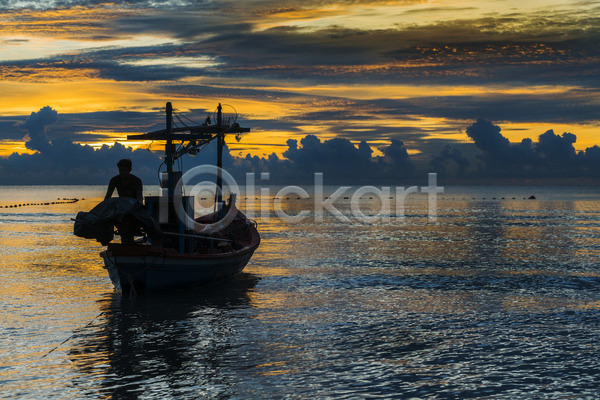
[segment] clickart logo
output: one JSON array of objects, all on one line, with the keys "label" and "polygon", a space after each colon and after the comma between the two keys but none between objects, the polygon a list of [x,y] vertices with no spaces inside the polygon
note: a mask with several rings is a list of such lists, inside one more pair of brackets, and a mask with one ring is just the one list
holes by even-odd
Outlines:
[{"label": "clickart logo", "polygon": [[[256,173],[247,173],[245,184],[245,202],[243,210],[246,216],[251,219],[256,218],[259,211],[261,222],[269,219],[273,216],[287,223],[298,223],[312,219],[315,222],[323,222],[326,213],[332,216],[338,222],[347,224],[358,223],[372,223],[391,219],[404,220],[406,198],[412,194],[422,193],[427,195],[427,212],[428,220],[433,222],[437,221],[437,195],[444,192],[444,187],[437,186],[437,173],[428,173],[428,186],[388,187],[363,186],[356,188],[341,186],[333,189],[328,185],[328,195],[325,195],[323,173],[315,173],[312,188],[312,195],[302,186],[291,185],[280,188],[273,197],[270,187],[256,187]],[[223,190],[237,195],[241,192],[238,183],[228,172],[213,165],[203,165],[192,168],[184,174],[177,184],[174,192],[180,194],[184,192],[189,193],[188,202],[194,202],[196,210],[210,211],[215,208],[206,208],[200,199],[211,200],[217,198],[220,190],[215,183],[216,176],[221,177]],[[238,213],[231,203],[221,208],[219,204],[217,208],[221,213],[217,222],[206,224],[199,222],[179,207],[175,207],[178,217],[188,228],[198,232],[221,228],[228,225]],[[361,199],[366,197],[377,200],[380,206],[378,212],[366,214],[361,207]],[[303,200],[304,208],[294,210],[293,214],[284,211],[283,201],[291,197]],[[349,207],[340,208],[335,204],[341,199],[349,201]],[[269,181],[270,173],[260,173],[260,181]]]}]

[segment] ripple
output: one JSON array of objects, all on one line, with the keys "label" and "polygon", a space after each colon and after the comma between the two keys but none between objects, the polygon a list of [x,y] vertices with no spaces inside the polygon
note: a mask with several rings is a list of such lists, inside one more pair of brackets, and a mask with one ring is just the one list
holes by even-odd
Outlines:
[{"label": "ripple", "polygon": [[[501,192],[479,188],[466,190],[462,200],[441,200],[437,223],[427,219],[426,201],[416,200],[407,205],[405,219],[390,218],[375,224],[359,223],[343,224],[329,216],[321,223],[284,224],[276,219],[259,221],[263,242],[242,276],[226,285],[204,290],[130,299],[114,294],[98,256],[101,246],[71,236],[70,218],[78,209],[66,205],[55,212],[1,213],[0,236],[3,247],[0,268],[0,384],[5,398],[259,398],[586,398],[597,397],[598,360],[600,332],[600,241],[600,201],[585,191],[583,200],[569,201],[566,191],[540,190],[539,201],[490,200]],[[377,207],[365,200],[365,213],[377,213]],[[349,212],[349,202],[341,202],[339,209]]]}]

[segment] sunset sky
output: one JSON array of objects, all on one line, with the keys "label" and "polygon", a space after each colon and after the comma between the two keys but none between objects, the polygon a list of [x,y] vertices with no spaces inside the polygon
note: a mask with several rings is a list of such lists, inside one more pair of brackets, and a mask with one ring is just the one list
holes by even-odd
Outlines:
[{"label": "sunset sky", "polygon": [[[59,142],[94,146],[99,156],[103,144],[124,143],[125,135],[162,128],[164,103],[171,100],[175,108],[193,120],[202,121],[218,102],[234,106],[240,122],[253,130],[239,142],[228,140],[232,156],[243,158],[248,154],[266,159],[273,152],[283,161],[290,152],[289,138],[300,141],[311,133],[324,142],[335,137],[347,140],[356,146],[363,140],[371,147],[373,159],[389,157],[398,140],[413,164],[430,170],[431,159],[453,151],[467,159],[475,159],[485,148],[466,132],[479,118],[501,128],[501,135],[516,144],[529,137],[538,159],[550,157],[536,146],[539,136],[552,129],[555,134],[579,152],[587,151],[588,173],[594,146],[600,144],[600,1],[532,0],[484,0],[378,1],[342,0],[296,1],[276,0],[224,1],[134,1],[111,3],[89,0],[12,1],[0,1],[0,171],[20,182],[40,183],[21,175],[42,168],[73,168],[34,143],[36,134],[56,148]],[[42,120],[42,110],[55,112],[50,120]],[[106,162],[113,167],[110,157],[99,157],[94,163]],[[561,136],[565,131],[576,135],[576,141]]]}]

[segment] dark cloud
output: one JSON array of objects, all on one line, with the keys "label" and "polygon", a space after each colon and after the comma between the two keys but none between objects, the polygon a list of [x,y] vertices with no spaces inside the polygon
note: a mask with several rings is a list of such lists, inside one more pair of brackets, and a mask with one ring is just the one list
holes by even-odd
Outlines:
[{"label": "dark cloud", "polygon": [[[35,71],[56,68],[94,71],[99,77],[124,81],[175,81],[188,77],[241,77],[303,80],[313,82],[378,82],[411,83],[415,82],[461,84],[507,83],[526,84],[573,84],[597,86],[599,74],[600,32],[597,18],[580,12],[489,17],[441,22],[427,25],[405,25],[392,28],[367,30],[332,26],[317,30],[286,26],[277,26],[264,30],[257,29],[248,15],[222,5],[217,10],[203,2],[189,2],[187,12],[175,12],[171,10],[117,14],[99,22],[103,31],[92,34],[123,38],[136,34],[166,36],[173,39],[173,45],[100,49],[36,60],[0,64],[0,74],[7,76],[31,75]],[[143,65],[130,63],[154,57],[172,58],[181,56],[192,57],[209,57],[219,65],[198,68],[174,65]],[[244,7],[256,10],[270,7],[268,2]],[[310,12],[309,4],[303,8]]]},{"label": "dark cloud", "polygon": [[5,184],[80,184],[101,183],[116,173],[115,162],[122,158],[131,158],[136,165],[136,172],[146,178],[155,175],[159,159],[157,155],[146,150],[133,150],[118,143],[112,146],[105,145],[98,149],[94,149],[90,146],[77,144],[67,137],[56,137],[48,134],[48,126],[56,123],[59,119],[58,112],[47,106],[32,114],[18,126],[27,132],[25,146],[31,150],[35,150],[34,154],[19,154],[15,153],[4,159],[0,159],[0,167],[5,173]]},{"label": "dark cloud", "polygon": [[[255,99],[259,101],[286,101],[310,105],[319,104],[323,111],[307,111],[276,119],[256,119],[250,116],[243,116],[246,120],[250,120],[254,131],[275,131],[300,133],[308,126],[313,126],[321,131],[323,135],[333,135],[353,141],[380,141],[392,138],[408,142],[421,143],[422,139],[436,133],[454,133],[465,124],[459,122],[454,126],[446,126],[441,128],[405,126],[389,126],[385,122],[391,119],[401,118],[406,120],[417,119],[409,115],[422,115],[426,111],[421,103],[413,104],[408,100],[382,100],[368,101],[352,100],[336,97],[309,95],[270,90],[237,88],[224,88],[213,86],[192,85],[180,86],[169,85],[158,89],[170,96],[177,95],[209,97],[213,97],[217,100],[223,98]],[[188,113],[198,122],[206,117],[207,110],[192,110]]]},{"label": "dark cloud", "polygon": [[323,142],[314,135],[308,135],[301,140],[299,146],[296,140],[291,139],[287,141],[288,149],[282,154],[297,167],[298,173],[305,174],[308,178],[312,177],[314,172],[322,172],[331,179],[351,181],[357,177],[361,177],[367,168],[368,170],[371,162],[371,150],[368,145],[363,141],[358,149],[348,140],[340,138],[329,139]]},{"label": "dark cloud", "polygon": [[592,168],[600,161],[597,145],[577,153],[573,145],[576,141],[576,136],[571,133],[556,134],[551,130],[540,135],[536,144],[529,138],[524,139],[519,143],[510,143],[501,133],[501,128],[488,121],[480,119],[466,129],[467,135],[472,138],[480,153],[479,157],[482,162],[482,169],[474,171],[474,175],[501,178],[539,178],[600,177],[600,170]]},{"label": "dark cloud", "polygon": [[105,141],[124,140],[127,134],[136,133],[141,133],[161,129],[164,127],[164,110],[157,110],[153,112],[117,111],[82,113],[71,113],[61,114],[60,120],[49,132],[56,138],[61,138],[84,143],[92,141],[99,142]]},{"label": "dark cloud", "polygon": [[[253,156],[235,157],[227,147],[224,156],[224,167],[242,183],[246,172],[271,172],[271,183],[311,183],[315,172],[322,172],[329,184],[367,184],[413,180],[423,176],[428,172],[438,172],[443,179],[460,178],[464,179],[485,178],[565,178],[588,177],[600,178],[600,147],[594,146],[580,152],[575,151],[576,136],[570,133],[556,134],[551,130],[541,134],[536,142],[526,139],[519,143],[511,143],[501,134],[501,128],[488,121],[480,119],[465,130],[478,151],[477,158],[471,157],[472,149],[466,144],[445,145],[440,151],[421,155],[421,159],[428,158],[428,163],[416,162],[409,154],[405,143],[396,139],[378,149],[382,155],[375,155],[372,146],[365,140],[356,145],[348,139],[340,137],[324,140],[310,134],[299,140],[289,139],[282,159],[274,154],[264,157]],[[115,162],[122,158],[133,159],[135,173],[148,184],[155,184],[161,154],[142,149],[134,150],[119,143],[95,149],[90,146],[73,143],[69,137],[49,135],[47,127],[64,118],[49,106],[31,114],[19,127],[27,132],[26,146],[35,154],[14,154],[0,161],[6,184],[103,184],[116,173]],[[216,164],[215,144],[211,143],[198,157],[185,159],[185,168],[205,164]],[[430,150],[440,147],[445,141],[426,146]]]},{"label": "dark cloud", "polygon": [[550,95],[540,94],[487,94],[476,96],[447,96],[425,97],[389,102],[389,106],[396,107],[417,114],[460,120],[471,120],[477,118],[500,121],[525,122],[584,123],[598,121],[600,106],[593,100],[600,94],[600,90],[588,89],[574,89]]},{"label": "dark cloud", "polygon": [[[122,8],[143,8],[155,10],[171,10],[175,8],[182,11],[199,10],[216,10],[233,15],[241,13],[251,13],[255,15],[263,15],[276,14],[295,11],[304,11],[312,9],[326,9],[333,6],[353,5],[357,4],[368,5],[387,4],[390,2],[383,0],[303,0],[300,5],[297,0],[245,0],[244,2],[234,1],[192,0],[169,0],[165,1],[145,0],[122,0],[117,4]],[[10,0],[0,0],[0,9],[17,9],[22,8],[46,10],[59,8],[79,7],[91,7],[107,5],[106,0],[52,0],[41,2],[37,0],[21,0],[17,2]],[[420,4],[424,0],[399,0],[399,4]]]},{"label": "dark cloud", "polygon": [[235,176],[243,177],[242,173],[248,171],[258,172],[263,171],[269,171],[271,183],[312,183],[314,179],[314,173],[322,172],[327,183],[336,184],[353,184],[396,181],[403,178],[414,179],[417,172],[403,143],[397,140],[392,140],[390,145],[381,147],[382,156],[373,156],[373,150],[367,142],[363,141],[356,146],[347,139],[336,138],[323,141],[314,135],[307,135],[299,141],[290,138],[287,142],[287,148],[283,153],[284,158],[280,158],[274,153],[265,158],[248,156],[242,159],[232,159],[229,166]]},{"label": "dark cloud", "polygon": [[598,176],[600,169],[600,146],[596,145],[586,149],[583,155],[583,169],[587,176]]},{"label": "dark cloud", "polygon": [[23,130],[19,128],[19,125],[23,123],[23,117],[19,116],[2,116],[0,119],[0,125],[1,139],[8,140],[20,140],[23,138],[24,134]]},{"label": "dark cloud", "polygon": [[414,9],[405,11],[404,14],[422,14],[439,13],[443,13],[457,11],[473,11],[478,9],[475,7],[456,7],[452,6],[440,7],[433,7]]},{"label": "dark cloud", "polygon": [[[106,1],[102,0],[50,0],[42,2],[35,0],[23,0],[16,2],[12,0],[0,0],[0,9],[29,9],[46,10],[79,7],[92,7],[106,5]],[[158,2],[151,0],[123,0],[118,3],[120,7],[126,8],[131,7],[156,8],[162,8],[169,9],[173,7],[207,6],[214,2],[208,0],[204,1],[200,0],[187,0],[165,1]]]},{"label": "dark cloud", "polygon": [[[302,133],[310,124],[319,129],[323,135],[336,136],[349,144],[364,141],[371,143],[393,139],[401,141],[408,149],[420,151],[409,158],[415,170],[426,170],[430,164],[442,171],[447,169],[446,174],[462,173],[465,169],[459,153],[468,160],[474,159],[474,149],[490,153],[485,162],[489,167],[485,174],[497,171],[499,176],[507,171],[503,164],[515,165],[517,173],[524,164],[529,170],[539,164],[524,162],[532,159],[531,154],[535,146],[531,141],[526,140],[518,145],[511,144],[500,132],[500,128],[492,126],[483,129],[477,124],[470,128],[474,144],[464,144],[443,138],[445,134],[455,135],[464,124],[460,120],[452,122],[450,117],[454,113],[444,111],[444,105],[451,106],[449,101],[438,105],[434,97],[416,100],[342,101],[331,101],[330,107],[321,112],[309,112],[275,120],[268,119],[254,120],[247,116],[240,116],[253,130]],[[62,139],[79,142],[109,140],[120,132],[142,132],[161,129],[164,123],[163,109],[152,112],[129,112],[121,111],[78,114],[61,114],[59,121],[51,126],[46,126],[45,132],[38,133],[37,137],[50,134],[54,140]],[[409,120],[406,126],[390,126],[384,122],[420,113],[430,117],[442,116],[448,119],[448,124],[434,128],[412,127]],[[466,111],[461,111],[459,105],[453,105],[458,117],[467,120],[479,112],[485,115],[483,106],[477,107],[475,99],[470,98],[463,105]],[[268,91],[235,89],[231,94],[260,99],[273,94]],[[3,137],[15,140],[22,138],[26,132],[14,126],[17,117],[7,117],[4,123],[17,132]],[[211,110],[195,109],[185,114],[194,121],[203,121]],[[529,120],[544,120],[533,110],[524,110],[523,115],[530,113]],[[527,103],[520,103],[515,95],[512,107],[519,112],[519,108],[525,108]],[[546,136],[542,137],[537,157],[548,152],[544,149]],[[477,130],[497,130],[496,135],[484,134],[477,135]],[[327,99],[306,96],[305,101],[319,101],[325,104]],[[555,98],[556,103],[569,104],[566,100]],[[243,150],[237,149],[236,156],[243,156]],[[389,163],[379,167],[392,168]],[[506,107],[510,106],[511,101],[506,99]],[[335,154],[327,159],[336,160]],[[495,170],[492,165],[502,166]],[[555,107],[557,115],[560,107]],[[214,88],[216,98],[218,90]],[[350,155],[345,159],[354,159]],[[497,109],[502,109],[498,102]],[[438,139],[431,139],[432,134]],[[479,170],[471,165],[471,169]],[[450,144],[450,148],[443,148]]]},{"label": "dark cloud", "polygon": [[290,101],[307,102],[326,101],[327,97],[288,92],[280,90],[263,89],[259,87],[253,87],[249,88],[243,87],[226,87],[214,85],[198,85],[182,84],[180,85],[166,84],[157,87],[156,92],[170,96],[184,96],[192,98],[204,98],[211,97],[219,99],[224,97],[238,99],[251,99],[275,101]]},{"label": "dark cloud", "polygon": [[466,133],[474,142],[476,146],[481,152],[480,156],[485,165],[485,174],[494,177],[500,177],[522,173],[526,169],[530,168],[533,160],[533,151],[531,139],[525,139],[520,143],[516,145],[509,142],[509,140],[502,135],[500,127],[495,125],[488,121],[480,119],[477,122],[467,128]]},{"label": "dark cloud", "polygon": [[[409,82],[415,79],[425,79],[429,82],[540,82],[553,83],[565,81],[574,82],[591,82],[600,72],[589,60],[597,56],[600,33],[596,27],[596,18],[577,15],[543,16],[518,15],[512,18],[488,18],[445,22],[421,26],[403,26],[391,29],[369,30],[329,27],[319,30],[282,26],[260,31],[239,29],[209,36],[197,44],[206,49],[218,49],[219,58],[225,62],[227,74],[270,76],[314,80],[326,78],[337,82],[359,80]],[[564,19],[577,21],[577,26],[563,23]]]},{"label": "dark cloud", "polygon": [[[33,135],[44,143],[48,142],[50,136],[54,139],[66,139],[77,142],[108,141],[119,135],[123,136],[127,133],[152,131],[163,128],[164,122],[164,111],[160,109],[153,112],[117,111],[78,113],[61,113],[59,118],[55,121],[45,125],[40,129],[41,124],[45,120],[41,117],[52,119],[52,115],[56,112],[48,106],[33,114],[25,122],[20,116],[10,116],[0,117],[0,130],[2,139],[16,141],[22,140],[25,135]],[[36,141],[30,144],[36,147]],[[31,150],[40,150],[38,147]],[[36,120],[38,125],[33,125]]]},{"label": "dark cloud", "polygon": [[58,113],[50,107],[46,106],[37,112],[32,112],[22,125],[23,129],[27,130],[29,139],[26,143],[26,147],[31,150],[36,150],[41,152],[45,152],[50,148],[51,144],[46,134],[47,127],[56,123],[58,119]]},{"label": "dark cloud", "polygon": [[460,150],[450,145],[444,145],[441,151],[431,159],[430,163],[432,170],[439,174],[442,178],[447,176],[462,177],[466,176],[468,167],[470,166],[471,162],[468,158],[466,158]]},{"label": "dark cloud", "polygon": [[198,75],[201,68],[172,65],[167,62],[163,65],[148,65],[126,64],[127,59],[118,59],[116,55],[108,56],[112,51],[103,50],[96,52],[90,52],[78,55],[63,55],[41,59],[0,62],[0,77],[10,80],[20,79],[31,81],[43,81],[55,78],[60,75],[78,77],[92,77],[122,81],[138,82],[143,81],[176,81],[185,77]]},{"label": "dark cloud", "polygon": [[[104,183],[115,174],[114,164],[121,158],[131,158],[134,164],[134,172],[148,182],[154,183],[160,159],[158,154],[142,149],[134,150],[118,143],[112,146],[105,145],[98,149],[74,143],[67,137],[52,137],[46,133],[46,127],[58,121],[58,113],[49,106],[31,114],[21,126],[28,133],[27,148],[37,151],[33,154],[13,154],[5,159],[0,159],[0,168],[4,171],[10,171],[4,183],[11,184],[77,184]],[[322,141],[314,135],[307,135],[299,143],[295,140],[288,140],[283,160],[274,154],[261,158],[248,156],[244,158],[234,157],[227,148],[224,157],[224,167],[240,180],[246,172],[270,171],[275,182],[312,181],[314,172],[322,172],[333,182],[364,182],[414,176],[415,169],[403,143],[393,139],[390,145],[381,148],[382,156],[372,157],[373,150],[364,140],[356,147],[349,139],[338,138]],[[199,156],[186,161],[186,167],[208,163],[215,164],[215,146],[213,142]]]},{"label": "dark cloud", "polygon": [[536,150],[543,158],[548,159],[562,160],[568,162],[574,162],[577,156],[573,145],[577,139],[575,135],[571,133],[564,133],[560,136],[555,134],[553,130],[550,130],[539,136],[538,142],[536,146]]},{"label": "dark cloud", "polygon": [[66,139],[54,139],[47,149],[31,154],[19,154],[15,153],[5,159],[0,159],[0,167],[5,173],[4,184],[98,184],[105,183],[109,178],[117,173],[115,165],[120,158],[129,158],[133,160],[136,175],[149,179],[156,176],[156,168],[160,162],[158,156],[145,150],[133,150],[118,143],[112,146],[105,145],[99,149],[95,149],[90,146],[76,144]]}]

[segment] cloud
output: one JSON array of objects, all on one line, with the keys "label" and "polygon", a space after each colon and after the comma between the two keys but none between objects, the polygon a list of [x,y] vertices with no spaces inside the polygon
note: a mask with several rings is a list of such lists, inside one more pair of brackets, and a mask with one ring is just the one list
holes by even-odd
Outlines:
[{"label": "cloud", "polygon": [[71,4],[52,7],[50,2],[31,2],[36,4],[27,6],[27,2],[11,1],[9,5],[0,0],[0,23],[0,33],[11,35],[33,35],[45,37],[58,37],[66,39],[76,40],[84,38],[88,40],[96,40],[102,36],[106,38],[115,38],[108,30],[107,21],[118,16],[122,16],[131,12],[111,7],[94,7]]},{"label": "cloud", "polygon": [[[524,122],[586,123],[592,123],[598,120],[599,105],[593,100],[600,94],[600,90],[592,88],[586,89],[572,89],[556,90],[549,93],[544,93],[544,88],[538,89],[540,93],[535,93],[536,89],[530,88],[534,93],[526,93],[526,86],[523,93],[513,94],[493,93],[493,89],[482,95],[423,97],[398,101],[397,107],[402,107],[412,113],[459,120],[471,120],[477,118],[499,121]],[[395,101],[390,101],[388,105],[393,106]]]},{"label": "cloud", "polygon": [[40,121],[42,114],[47,113],[47,117],[51,117],[56,112],[49,107],[45,107],[27,118],[29,122],[26,124],[22,117],[16,116],[8,116],[0,117],[0,131],[3,139],[15,141],[23,139],[26,134],[26,141],[33,135],[28,129],[29,127],[35,136],[39,137],[43,144],[48,142],[52,139],[67,139],[71,141],[83,143],[115,140],[115,137],[124,137],[126,133],[151,131],[163,128],[164,122],[164,110],[159,110],[147,112],[127,111],[105,111],[82,113],[61,113],[54,123],[45,125],[40,132],[40,126],[31,126],[34,120]]},{"label": "cloud", "polygon": [[[120,8],[139,8],[155,10],[167,10],[178,9],[182,11],[199,10],[215,11],[219,10],[233,15],[244,12],[262,15],[276,14],[302,11],[307,12],[329,8],[335,6],[360,5],[383,5],[390,4],[388,0],[303,0],[300,7],[298,1],[294,0],[245,0],[244,2],[234,1],[192,0],[169,0],[165,1],[147,0],[125,0],[118,3]],[[42,2],[35,0],[0,0],[0,9],[27,9],[44,10],[79,7],[96,7],[104,5],[113,5],[103,0],[50,0]],[[421,4],[424,0],[401,0],[395,2],[401,4]]]},{"label": "cloud", "polygon": [[[579,152],[575,151],[576,136],[570,133],[556,134],[551,130],[540,135],[536,142],[526,138],[519,143],[512,143],[502,135],[500,127],[480,118],[465,130],[479,153],[474,160],[465,144],[443,146],[440,152],[423,155],[431,161],[425,165],[415,163],[403,141],[394,139],[379,148],[381,155],[375,156],[372,146],[364,140],[356,145],[348,139],[339,137],[323,140],[314,135],[307,135],[300,140],[289,139],[282,158],[274,154],[264,157],[253,156],[235,157],[226,146],[224,157],[224,168],[242,183],[247,172],[271,172],[271,183],[312,183],[315,172],[323,172],[327,184],[347,184],[406,183],[425,176],[427,172],[438,172],[443,179],[460,178],[563,178],[586,177],[600,178],[600,147],[594,146]],[[133,159],[134,172],[148,184],[156,184],[158,167],[161,163],[160,154],[141,149],[134,150],[119,143],[95,149],[90,146],[73,143],[69,136],[49,134],[48,126],[55,127],[60,115],[47,105],[29,117],[18,126],[27,132],[26,147],[36,152],[32,154],[15,154],[0,160],[5,184],[105,184],[116,172],[115,163],[122,158]],[[199,164],[216,164],[215,143],[211,143],[199,156],[184,160],[185,170]]]},{"label": "cloud", "polygon": [[430,162],[432,169],[442,177],[450,176],[459,177],[465,177],[467,173],[467,170],[471,163],[471,161],[465,157],[460,150],[450,145],[445,145],[439,153],[439,154],[433,156]]},{"label": "cloud", "polygon": [[600,170],[593,168],[600,163],[598,145],[577,153],[573,145],[576,141],[576,135],[567,132],[560,135],[555,134],[553,130],[549,130],[539,136],[536,143],[527,137],[519,143],[510,143],[501,133],[501,128],[488,121],[480,119],[467,128],[466,132],[480,151],[479,157],[483,164],[479,171],[475,171],[475,175],[502,178],[556,178],[579,177],[600,177]]},{"label": "cloud", "polygon": [[46,134],[46,129],[47,127],[56,123],[58,119],[58,113],[50,107],[46,106],[37,112],[32,112],[30,116],[25,121],[21,126],[28,131],[28,137],[29,139],[26,143],[26,147],[31,150],[37,150],[41,152],[47,151],[50,148],[51,144]]},{"label": "cloud", "polygon": [[15,141],[16,140],[22,140],[24,134],[23,130],[18,127],[24,123],[22,116],[0,116],[0,130],[2,139]]},{"label": "cloud", "polygon": [[[126,4],[139,7],[135,12],[105,7],[104,11],[84,12],[73,9],[61,9],[58,18],[52,14],[41,20],[54,22],[46,29],[56,35],[57,28],[67,33],[93,26],[96,31],[80,37],[90,40],[124,39],[110,47],[17,62],[0,62],[0,74],[3,78],[20,79],[36,76],[40,79],[48,79],[56,75],[57,69],[74,71],[75,76],[94,76],[121,81],[175,81],[190,77],[292,79],[314,82],[345,83],[370,82],[481,83],[551,84],[564,83],[597,86],[597,78],[600,73],[600,32],[597,28],[597,18],[577,8],[567,12],[523,14],[432,22],[424,24],[401,24],[383,29],[363,29],[340,26],[328,26],[311,29],[287,25],[284,20],[268,29],[261,29],[254,13],[260,14],[265,10],[298,9],[293,3],[253,2],[238,9],[233,3],[180,2],[185,11],[174,12],[171,7],[145,8],[150,2],[130,2]],[[140,46],[130,39],[144,35],[171,39],[173,43],[162,46]],[[30,20],[33,29],[41,29],[36,18],[22,10],[14,22],[15,28]],[[199,58],[197,67],[173,64],[180,57]],[[164,64],[142,65],[138,63],[152,57],[163,58]],[[66,7],[78,4],[89,6],[95,2],[72,2],[61,4]],[[215,65],[204,65],[200,60],[207,56]],[[303,4],[302,11],[311,12],[311,4]],[[318,11],[324,6],[312,4]],[[341,4],[354,2],[333,2]]]},{"label": "cloud", "polygon": [[598,176],[600,169],[600,146],[596,145],[586,149],[583,155],[583,165],[584,171],[587,176]]},{"label": "cloud", "polygon": [[312,183],[314,179],[314,173],[323,173],[326,183],[337,184],[353,184],[394,181],[404,178],[413,179],[416,175],[416,170],[403,143],[397,140],[392,140],[390,144],[379,149],[384,156],[373,156],[373,151],[371,147],[366,141],[362,141],[356,146],[349,139],[335,138],[323,141],[314,135],[307,135],[299,141],[291,138],[287,142],[288,147],[283,153],[283,160],[274,154],[264,158],[247,156],[243,159],[237,159],[230,166],[239,177],[242,171],[271,171],[271,182],[286,183]]},{"label": "cloud", "polygon": [[56,137],[48,135],[48,127],[56,123],[59,119],[58,112],[47,106],[30,115],[19,127],[27,132],[25,146],[31,150],[35,150],[34,154],[19,154],[15,153],[4,159],[0,159],[0,166],[5,173],[5,184],[86,184],[103,182],[115,173],[116,169],[114,166],[120,158],[131,158],[137,165],[137,169],[143,176],[148,177],[155,174],[157,163],[160,159],[156,154],[143,150],[134,150],[117,143],[112,146],[105,145],[98,149],[74,143],[68,137]]},{"label": "cloud", "polygon": [[[37,152],[33,154],[13,154],[5,159],[0,159],[0,168],[7,173],[5,183],[36,184],[76,184],[105,183],[116,171],[114,165],[120,158],[131,158],[134,165],[134,172],[147,182],[155,183],[157,169],[160,164],[159,154],[142,149],[134,150],[118,143],[112,146],[105,145],[98,149],[74,143],[67,136],[59,137],[47,135],[47,127],[58,120],[58,113],[48,106],[32,114],[19,126],[28,132],[26,147]],[[224,156],[224,167],[238,179],[243,179],[245,172],[271,171],[274,182],[312,181],[314,172],[323,172],[327,178],[333,182],[354,183],[414,176],[415,168],[402,141],[394,140],[388,145],[380,148],[383,156],[373,157],[373,150],[367,142],[361,141],[357,147],[349,139],[335,138],[323,141],[314,135],[307,135],[299,141],[292,139],[288,140],[283,159],[273,154],[263,158],[247,156],[242,158],[231,155],[227,147]],[[208,163],[215,164],[215,144],[211,143],[199,156],[186,161],[186,167]]]},{"label": "cloud", "polygon": [[357,177],[362,176],[366,168],[370,169],[371,157],[371,150],[368,145],[363,141],[358,149],[348,140],[340,138],[329,139],[323,142],[314,135],[308,135],[300,141],[300,146],[294,138],[287,141],[288,148],[282,155],[292,162],[296,169],[298,174],[312,177],[314,172],[321,172],[333,179],[341,179],[350,182]]},{"label": "cloud", "polygon": [[549,130],[540,136],[539,137],[536,147],[536,151],[545,159],[556,159],[563,160],[573,162],[577,156],[573,145],[577,139],[575,135],[571,133],[563,133],[562,136],[555,134],[553,130]]},{"label": "cloud", "polygon": [[[64,9],[80,7],[94,7],[108,4],[103,0],[50,0],[42,2],[35,0],[0,0],[0,9],[24,9],[41,10]],[[151,0],[125,0],[119,2],[120,7],[155,7],[160,8],[183,7],[195,4],[202,4],[202,1],[194,0],[174,0],[159,2]],[[205,4],[210,3],[208,0]]]}]

